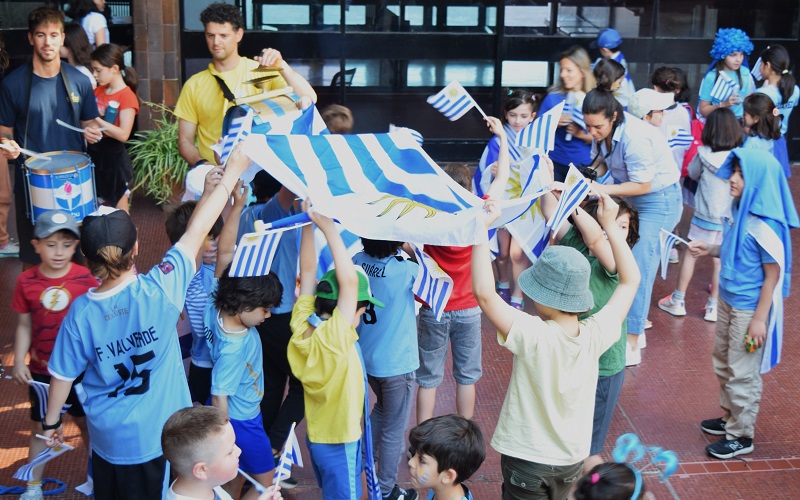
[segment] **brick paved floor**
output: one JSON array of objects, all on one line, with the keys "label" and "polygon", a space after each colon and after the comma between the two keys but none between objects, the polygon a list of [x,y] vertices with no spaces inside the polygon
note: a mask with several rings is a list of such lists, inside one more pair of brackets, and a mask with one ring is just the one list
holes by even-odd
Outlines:
[{"label": "brick paved floor", "polygon": [[[664,485],[653,475],[645,475],[647,487],[660,499],[725,499],[800,498],[800,433],[795,434],[794,424],[800,409],[800,383],[796,376],[800,353],[800,339],[795,335],[800,318],[800,297],[795,278],[792,295],[786,302],[786,336],[783,362],[765,377],[763,398],[756,430],[755,451],[741,460],[722,462],[706,457],[704,447],[711,441],[699,429],[699,420],[718,416],[716,383],[710,361],[714,325],[703,321],[701,307],[705,304],[710,273],[710,263],[701,261],[686,298],[688,314],[685,318],[675,318],[653,307],[650,315],[655,327],[648,331],[648,346],[643,352],[643,365],[627,370],[623,391],[610,430],[607,445],[612,446],[615,439],[625,432],[636,432],[645,443],[675,450],[681,461],[681,469]],[[29,423],[27,393],[9,380],[0,380],[0,451],[0,485],[20,484],[9,476],[26,461]],[[488,323],[483,321],[483,378],[478,382],[475,418],[489,439],[492,435],[509,379],[512,356],[498,346]],[[141,271],[152,267],[167,248],[161,209],[144,199],[136,198],[132,214],[139,228],[141,255],[136,265]],[[11,295],[20,264],[12,259],[1,259],[0,266],[0,359],[5,367],[12,364],[15,317],[10,308]],[[66,424],[67,439],[78,449],[51,462],[45,475],[67,481],[69,492],[52,498],[72,499],[84,498],[73,489],[85,478],[86,453],[75,426]],[[468,483],[476,499],[500,499],[499,455],[489,447],[486,462]],[[301,487],[284,493],[288,499],[321,499],[310,467],[297,469]],[[438,392],[437,415],[454,411],[455,385],[449,374]],[[673,290],[678,266],[671,266],[667,281],[657,280],[653,295],[654,301]],[[796,200],[800,195],[800,182],[795,175],[791,182]],[[399,481],[408,487],[408,472],[403,468]],[[795,231],[793,237],[795,249],[800,248],[800,232]],[[303,444],[305,429],[302,424],[298,430]]]}]

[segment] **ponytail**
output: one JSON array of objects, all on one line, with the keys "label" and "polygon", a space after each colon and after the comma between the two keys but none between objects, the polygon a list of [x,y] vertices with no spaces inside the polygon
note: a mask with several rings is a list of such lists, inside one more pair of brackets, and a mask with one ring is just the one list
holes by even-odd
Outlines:
[{"label": "ponytail", "polygon": [[623,65],[612,59],[601,58],[593,68],[593,73],[596,79],[598,88],[602,85],[605,88],[611,89],[616,81],[624,77],[625,75],[625,69]]},{"label": "ponytail", "polygon": [[97,62],[104,67],[111,68],[116,65],[119,69],[125,83],[135,94],[138,87],[138,75],[134,68],[125,66],[124,59],[124,55],[122,49],[118,46],[114,44],[103,44],[91,53],[91,59]]},{"label": "ponytail", "polygon": [[763,64],[768,63],[773,72],[781,76],[777,86],[782,99],[781,103],[787,103],[793,94],[796,83],[795,77],[790,72],[791,63],[788,52],[782,45],[775,44],[767,47],[760,55]]},{"label": "ponytail", "polygon": [[[587,93],[583,103],[583,114],[602,114],[609,120],[613,120],[613,126],[615,127],[621,124],[624,120],[624,109],[614,95],[609,86],[601,84],[594,89]],[[614,113],[616,113],[616,119],[614,119]]]},{"label": "ponytail", "polygon": [[685,72],[679,68],[663,66],[655,70],[651,78],[651,84],[666,92],[675,94],[675,102],[682,103],[689,102],[691,98],[690,89],[687,83],[687,78]]}]

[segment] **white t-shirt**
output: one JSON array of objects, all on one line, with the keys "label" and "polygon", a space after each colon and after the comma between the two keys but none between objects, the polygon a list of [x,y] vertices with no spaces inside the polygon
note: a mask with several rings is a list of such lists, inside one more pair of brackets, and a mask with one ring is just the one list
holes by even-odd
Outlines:
[{"label": "white t-shirt", "polygon": [[[196,500],[195,498],[181,495],[178,494],[173,491],[174,482],[173,482],[166,494],[163,500]],[[232,500],[232,497],[220,486],[213,488],[215,495],[214,500]]]},{"label": "white t-shirt", "polygon": [[498,342],[514,354],[511,377],[496,429],[491,442],[493,448],[502,454],[537,463],[562,466],[575,464],[589,456],[592,431],[596,387],[598,376],[600,356],[619,339],[620,322],[612,320],[606,309],[601,309],[598,313],[580,322],[580,335],[571,338],[555,323],[519,311],[515,314],[511,328],[505,342],[498,335]]},{"label": "white t-shirt", "polygon": [[81,23],[93,48],[96,48],[95,34],[99,31],[104,30],[105,34],[106,43],[110,42],[108,26],[105,16],[98,12],[91,12],[82,18]]}]

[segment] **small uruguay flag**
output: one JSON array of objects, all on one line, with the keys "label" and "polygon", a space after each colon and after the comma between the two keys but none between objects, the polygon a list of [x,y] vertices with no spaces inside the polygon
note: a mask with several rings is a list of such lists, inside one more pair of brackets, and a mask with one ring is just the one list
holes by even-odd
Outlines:
[{"label": "small uruguay flag", "polygon": [[476,102],[458,81],[452,81],[443,89],[438,93],[427,98],[427,102],[443,114],[447,118],[451,121],[455,121],[462,117],[473,107],[477,108],[484,117],[486,116]]},{"label": "small uruguay flag", "polygon": [[[39,416],[40,420],[44,420],[47,410],[48,404],[49,384],[31,380],[27,383],[29,383],[37,397],[39,406]],[[69,404],[66,404],[62,408],[61,413],[62,415],[73,405]]]},{"label": "small uruguay flag", "polygon": [[31,481],[34,468],[43,465],[67,451],[73,450],[74,447],[62,443],[62,444],[53,448],[48,448],[44,450],[35,457],[27,464],[21,467],[17,471],[13,476],[14,479],[25,481]]},{"label": "small uruguay flag", "polygon": [[422,252],[415,246],[413,246],[416,258],[419,265],[418,273],[413,286],[413,290],[416,297],[422,302],[430,307],[436,316],[437,320],[440,320],[453,289],[453,279],[443,271],[433,258]]},{"label": "small uruguay flag", "polygon": [[692,145],[694,138],[686,129],[678,126],[668,126],[668,141],[670,149],[687,148]]},{"label": "small uruguay flag", "polygon": [[540,151],[548,152],[554,149],[555,134],[557,129],[560,117],[564,110],[565,102],[561,102],[552,109],[538,117],[517,134],[516,142],[515,146],[527,148]]},{"label": "small uruguay flag", "polygon": [[578,206],[588,194],[590,188],[589,184],[583,176],[574,165],[570,164],[568,173],[564,183],[564,187],[553,217],[548,221],[547,226],[557,233],[563,223],[568,217]]},{"label": "small uruguay flag", "polygon": [[736,91],[737,87],[736,83],[726,74],[724,72],[720,72],[718,77],[711,91],[711,98],[716,102],[724,102]]},{"label": "small uruguay flag", "polygon": [[210,148],[220,156],[220,165],[225,165],[229,156],[237,144],[245,139],[250,134],[253,118],[253,113],[250,109],[247,114],[243,116],[235,118],[231,121],[229,132],[221,141]]},{"label": "small uruguay flag", "polygon": [[288,228],[278,229],[244,234],[236,248],[229,273],[229,277],[242,277],[263,276],[268,274],[282,235]]},{"label": "small uruguay flag", "polygon": [[415,130],[410,128],[404,127],[399,127],[394,125],[390,123],[389,126],[389,133],[401,131],[405,131],[411,134],[415,141],[422,147],[424,140],[422,134]]},{"label": "small uruguay flag", "polygon": [[666,280],[667,270],[669,259],[669,253],[675,243],[678,242],[682,243],[688,246],[689,243],[685,240],[674,234],[661,228],[659,236],[660,240],[660,256],[661,274],[662,280]]},{"label": "small uruguay flag", "polygon": [[298,440],[295,431],[295,423],[293,422],[291,427],[277,466],[273,481],[273,484],[278,484],[283,480],[291,477],[291,468],[293,464],[303,468],[303,463]]},{"label": "small uruguay flag", "polygon": [[[586,94],[583,92],[570,92],[567,99],[568,103],[564,109],[564,113],[569,114],[572,119],[572,121],[583,129],[587,128],[586,127],[582,110],[583,103]],[[569,132],[566,136],[566,141],[571,141],[573,137]]]},{"label": "small uruguay flag", "polygon": [[751,74],[756,81],[760,81],[763,80],[763,76],[761,72],[762,59],[763,58],[759,57],[753,66],[752,71],[751,69]]}]

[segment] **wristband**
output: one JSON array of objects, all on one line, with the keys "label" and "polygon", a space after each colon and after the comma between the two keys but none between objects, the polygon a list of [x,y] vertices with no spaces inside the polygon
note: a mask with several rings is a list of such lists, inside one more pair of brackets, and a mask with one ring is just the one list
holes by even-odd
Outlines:
[{"label": "wristband", "polygon": [[45,419],[41,420],[41,424],[43,431],[54,430],[59,429],[62,425],[62,418],[60,414],[59,417],[56,423],[51,425],[46,424]]},{"label": "wristband", "polygon": [[202,159],[198,161],[193,165],[193,168],[197,168],[199,166],[203,164],[209,163],[206,159]]}]

